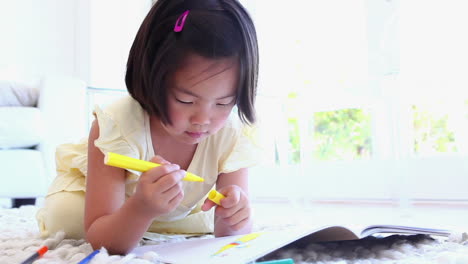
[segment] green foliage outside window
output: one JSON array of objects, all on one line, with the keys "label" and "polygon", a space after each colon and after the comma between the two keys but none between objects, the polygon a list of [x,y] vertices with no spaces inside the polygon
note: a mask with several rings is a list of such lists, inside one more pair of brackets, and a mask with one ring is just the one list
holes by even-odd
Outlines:
[{"label": "green foliage outside window", "polygon": [[465,99],[464,106],[465,106],[464,109],[465,109],[464,116],[466,121],[468,121],[468,98],[466,101]]},{"label": "green foliage outside window", "polygon": [[296,164],[300,162],[300,140],[299,125],[298,116],[300,112],[299,105],[297,100],[298,96],[296,92],[292,92],[288,93],[286,111],[288,114],[288,126],[289,144],[288,149],[289,163]]},{"label": "green foliage outside window", "polygon": [[[305,146],[305,149],[312,151],[312,157],[317,160],[349,160],[366,158],[370,158],[372,152],[371,137],[371,117],[369,111],[362,109],[344,109],[340,110],[311,113],[308,115],[301,114],[300,116],[307,118],[304,122],[310,123],[309,133],[310,133],[308,142],[312,142],[313,146]],[[413,105],[414,152],[417,154],[424,154],[454,152],[458,152],[454,132],[450,129],[449,122],[449,113],[441,113],[434,111],[428,107],[417,106]],[[301,162],[301,140],[299,130],[299,117],[300,107],[298,107],[297,96],[295,92],[288,95],[288,103],[287,110],[288,114],[289,152],[290,163],[296,164]],[[468,124],[468,101],[466,99],[464,117]]]},{"label": "green foliage outside window", "polygon": [[[308,115],[302,113],[300,116],[307,118],[304,122],[312,125],[310,128],[311,134],[308,142],[312,142],[313,146],[306,146],[305,149],[311,150],[313,158],[321,160],[346,160],[370,157],[371,153],[371,125],[369,112],[362,109],[345,109],[341,110],[311,113]],[[290,163],[296,164],[301,161],[301,140],[299,130],[299,121],[298,117],[301,110],[297,101],[297,94],[293,92],[288,95],[287,111],[288,115],[289,153]]]},{"label": "green foliage outside window", "polygon": [[296,163],[300,162],[300,141],[299,128],[298,119],[296,118],[288,118],[289,138],[289,148],[290,158],[292,161],[292,163]]},{"label": "green foliage outside window", "polygon": [[345,109],[333,111],[314,113],[314,134],[313,138],[314,146],[314,158],[321,160],[346,160],[370,157],[371,153],[371,129],[370,114],[366,111],[362,109]]},{"label": "green foliage outside window", "polygon": [[448,128],[448,114],[435,113],[427,109],[413,105],[412,108],[413,112],[414,138],[414,152],[418,154],[422,153],[427,154],[435,152],[457,152],[457,148],[455,142],[454,132]]}]

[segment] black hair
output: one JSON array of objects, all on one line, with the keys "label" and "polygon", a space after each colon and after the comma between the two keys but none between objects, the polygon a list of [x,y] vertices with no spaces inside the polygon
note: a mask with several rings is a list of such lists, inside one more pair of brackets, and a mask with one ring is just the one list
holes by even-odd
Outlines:
[{"label": "black hair", "polygon": [[[236,101],[239,116],[243,123],[254,123],[256,118],[254,106],[258,76],[258,47],[255,27],[251,18],[245,8],[236,0],[158,0],[153,6],[144,20],[135,38],[129,54],[125,79],[127,88],[131,96],[151,115],[156,115],[166,124],[171,122],[168,117],[167,104],[167,84],[168,78],[183,61],[184,57],[191,53],[197,54],[210,59],[214,59],[234,57],[238,58],[240,70]],[[177,20],[186,10],[190,10],[181,32],[173,31]]]}]

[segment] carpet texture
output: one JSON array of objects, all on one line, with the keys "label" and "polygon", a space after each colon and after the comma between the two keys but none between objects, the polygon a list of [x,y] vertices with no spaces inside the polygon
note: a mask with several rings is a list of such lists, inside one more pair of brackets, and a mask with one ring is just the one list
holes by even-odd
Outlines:
[{"label": "carpet texture", "polygon": [[[422,235],[406,236],[396,235],[384,238],[369,237],[355,241],[346,241],[311,244],[303,248],[285,248],[272,254],[278,258],[293,258],[296,263],[337,264],[353,263],[360,264],[398,263],[417,264],[421,263],[468,264],[468,234],[460,233],[447,239],[435,238]],[[46,239],[39,238],[38,228],[34,217],[37,207],[31,206],[24,206],[19,209],[0,209],[0,263],[20,263],[32,254],[42,245],[46,245],[51,249],[40,259],[36,260],[33,264],[55,263],[59,264],[68,263],[77,263],[92,251],[91,246],[83,240],[74,240],[64,239],[64,233],[58,233],[54,236]],[[90,264],[111,263],[125,264],[130,263],[140,264],[161,263],[156,260],[156,253],[149,252],[140,257],[130,254],[126,256],[109,256],[104,248],[99,254],[95,256]],[[178,236],[169,241],[150,241],[142,240],[141,245],[164,243],[185,240],[186,238]],[[257,224],[256,230],[264,228]]]}]

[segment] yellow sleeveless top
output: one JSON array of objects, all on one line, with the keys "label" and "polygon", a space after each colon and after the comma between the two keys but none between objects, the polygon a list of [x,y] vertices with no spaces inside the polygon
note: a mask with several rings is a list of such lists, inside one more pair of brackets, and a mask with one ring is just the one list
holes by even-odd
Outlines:
[{"label": "yellow sleeveless top", "polygon": [[[180,205],[172,212],[154,219],[156,223],[165,222],[171,222],[183,219],[191,214],[200,213],[200,206],[204,201],[209,191],[213,188],[220,173],[227,173],[253,166],[258,162],[260,157],[259,148],[254,142],[251,127],[242,125],[236,113],[232,113],[223,128],[215,134],[208,137],[199,143],[192,160],[187,170],[205,179],[205,182],[189,182],[183,181],[184,197]],[[99,124],[99,137],[94,143],[103,153],[112,152],[144,160],[149,160],[155,155],[150,133],[149,116],[142,108],[139,103],[129,96],[125,96],[107,107],[102,109],[96,106],[94,112]],[[57,175],[49,189],[48,195],[63,191],[86,191],[85,183],[87,172],[87,139],[82,139],[78,144],[64,144],[57,147],[56,155]],[[134,193],[136,185],[141,173],[127,169],[126,192],[127,198]],[[162,231],[171,232],[175,231],[168,227]],[[204,226],[209,225],[212,230],[212,223],[204,223]]]}]

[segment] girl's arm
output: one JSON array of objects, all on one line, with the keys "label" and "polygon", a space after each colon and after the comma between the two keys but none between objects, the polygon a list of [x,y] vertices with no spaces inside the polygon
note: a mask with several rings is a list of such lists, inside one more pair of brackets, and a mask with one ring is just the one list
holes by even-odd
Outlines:
[{"label": "girl's arm", "polygon": [[[142,174],[136,188],[135,194],[125,200],[125,170],[105,165],[103,164],[104,154],[94,145],[94,141],[99,137],[99,125],[95,120],[90,132],[88,147],[88,173],[86,181],[85,223],[86,240],[96,249],[104,246],[112,254],[125,254],[137,245],[143,234],[149,227],[154,217],[172,211],[180,202],[183,196],[180,181],[184,175],[177,165],[170,164],[161,166]],[[156,158],[152,161],[168,164],[162,158]]]},{"label": "girl's arm", "polygon": [[[217,190],[225,196],[221,201],[221,206],[216,206],[215,211],[215,228],[214,233],[216,237],[250,233],[252,229],[251,209],[248,194],[248,169],[244,168],[231,173],[220,174],[216,184]],[[216,205],[211,201],[207,199],[202,207],[205,212],[212,207]]]}]

